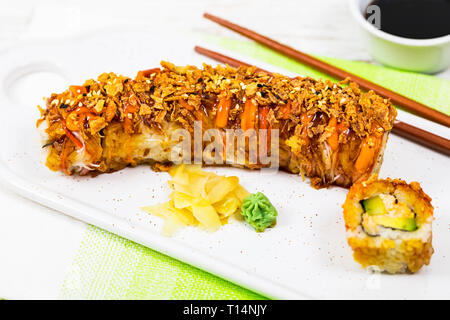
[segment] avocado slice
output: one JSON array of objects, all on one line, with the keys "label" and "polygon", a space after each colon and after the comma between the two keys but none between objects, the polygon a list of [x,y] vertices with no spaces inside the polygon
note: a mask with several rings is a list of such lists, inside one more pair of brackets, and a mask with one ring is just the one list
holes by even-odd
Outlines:
[{"label": "avocado slice", "polygon": [[397,218],[385,216],[376,216],[372,218],[374,222],[385,227],[407,231],[415,231],[417,228],[417,226],[415,218]]},{"label": "avocado slice", "polygon": [[384,215],[388,213],[382,200],[380,196],[374,196],[374,197],[360,201],[366,213],[371,216],[380,215]]}]

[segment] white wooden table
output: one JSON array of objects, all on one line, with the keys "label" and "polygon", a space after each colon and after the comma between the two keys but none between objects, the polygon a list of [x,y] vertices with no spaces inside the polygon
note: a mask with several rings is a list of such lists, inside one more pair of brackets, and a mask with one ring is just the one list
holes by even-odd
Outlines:
[{"label": "white wooden table", "polygon": [[[58,0],[33,1],[17,0],[13,2],[0,2],[0,50],[6,50],[11,45],[31,39],[45,39],[63,37],[85,31],[112,26],[137,26],[145,24],[155,27],[155,32],[162,32],[166,29],[175,30],[190,30],[195,32],[232,37],[240,37],[202,18],[202,13],[207,11],[248,27],[308,53],[369,62],[373,62],[365,49],[357,25],[353,20],[347,7],[347,2],[342,0],[318,0],[314,1],[302,0],[255,0],[249,1],[235,0],[217,1],[203,0],[177,1],[173,0],[155,1],[141,1],[131,0],[124,2],[81,0],[68,4]],[[0,202],[2,206],[0,213],[0,298],[57,298],[62,281],[73,259],[86,227],[84,223],[75,220],[12,193],[0,184]],[[450,79],[450,69],[437,76]]]}]

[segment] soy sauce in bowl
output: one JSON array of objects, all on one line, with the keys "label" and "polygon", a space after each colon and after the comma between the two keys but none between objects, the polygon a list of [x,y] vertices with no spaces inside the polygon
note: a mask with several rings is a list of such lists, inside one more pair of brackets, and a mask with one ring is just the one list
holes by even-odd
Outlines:
[{"label": "soy sauce in bowl", "polygon": [[[430,39],[445,36],[450,34],[450,0],[374,0],[368,6],[375,5],[380,8],[380,26],[382,31],[394,35],[407,38],[418,39]],[[370,10],[366,10],[365,18],[368,19],[371,15]]]}]

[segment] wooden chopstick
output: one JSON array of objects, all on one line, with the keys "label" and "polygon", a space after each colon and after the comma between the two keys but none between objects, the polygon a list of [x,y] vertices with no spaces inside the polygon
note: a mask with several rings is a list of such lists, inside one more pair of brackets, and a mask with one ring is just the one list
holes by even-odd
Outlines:
[{"label": "wooden chopstick", "polygon": [[[392,132],[400,136],[419,144],[444,154],[450,157],[450,140],[418,128],[406,123],[396,120]],[[252,66],[249,64],[244,62],[211,50],[201,47],[195,46],[195,51],[203,55],[213,59],[219,62],[227,64],[233,67],[246,66]],[[258,71],[268,73],[270,74],[270,72],[260,68],[257,68]]]},{"label": "wooden chopstick", "polygon": [[340,80],[344,79],[348,77],[366,91],[371,90],[386,98],[390,98],[395,105],[402,107],[406,110],[411,112],[417,115],[448,127],[450,127],[450,116],[429,107],[367,80],[358,76],[322,61],[312,56],[294,49],[253,31],[208,13],[204,13],[204,17],[253,40],[280,53]]},{"label": "wooden chopstick", "polygon": [[394,125],[392,132],[397,135],[405,138],[409,140],[439,152],[448,156],[450,156],[450,140],[444,138],[426,131],[419,128],[398,120],[395,120]]},{"label": "wooden chopstick", "polygon": [[[194,46],[194,50],[198,53],[213,59],[217,61],[228,65],[236,68],[240,66],[246,66],[248,67],[253,66],[247,63],[233,58],[222,54],[199,46]],[[266,73],[271,74],[269,71],[256,67],[258,71]]]}]

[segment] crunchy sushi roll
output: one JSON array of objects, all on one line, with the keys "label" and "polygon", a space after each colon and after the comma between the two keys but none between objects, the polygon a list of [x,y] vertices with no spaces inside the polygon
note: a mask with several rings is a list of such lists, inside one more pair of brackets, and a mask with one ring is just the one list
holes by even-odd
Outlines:
[{"label": "crunchy sushi roll", "polygon": [[433,207],[430,202],[431,198],[423,192],[419,184],[415,182],[408,184],[404,181],[396,179],[377,180],[376,174],[368,180],[354,185],[350,189],[343,207],[348,241],[354,253],[354,259],[364,267],[369,267],[373,270],[382,272],[395,273],[416,272],[424,265],[428,265],[434,251],[432,245],[432,233]]},{"label": "crunchy sushi roll", "polygon": [[[50,169],[68,174],[80,174],[109,172],[144,163],[149,163],[159,168],[172,162],[170,156],[179,141],[171,136],[180,128],[190,133],[194,144],[196,123],[201,123],[203,134],[212,129],[218,130],[219,139],[230,131],[257,132],[267,131],[269,141],[275,131],[279,135],[270,142],[278,142],[277,150],[279,167],[283,170],[309,177],[314,187],[325,187],[329,185],[348,187],[353,183],[367,178],[379,170],[388,136],[396,116],[396,111],[389,101],[371,92],[362,92],[356,84],[345,82],[337,83],[298,77],[293,79],[282,75],[258,72],[256,68],[242,67],[237,69],[220,66],[213,68],[207,65],[202,69],[193,66],[178,67],[163,61],[162,67],[139,72],[135,79],[108,73],[100,75],[97,80],[88,80],[81,86],[72,86],[64,92],[50,96],[38,124],[46,132],[43,144],[48,152],[46,163]],[[245,149],[245,161],[239,163],[229,156],[229,148],[220,157],[225,164],[255,169],[266,167],[268,163],[250,161],[249,148]]]}]

